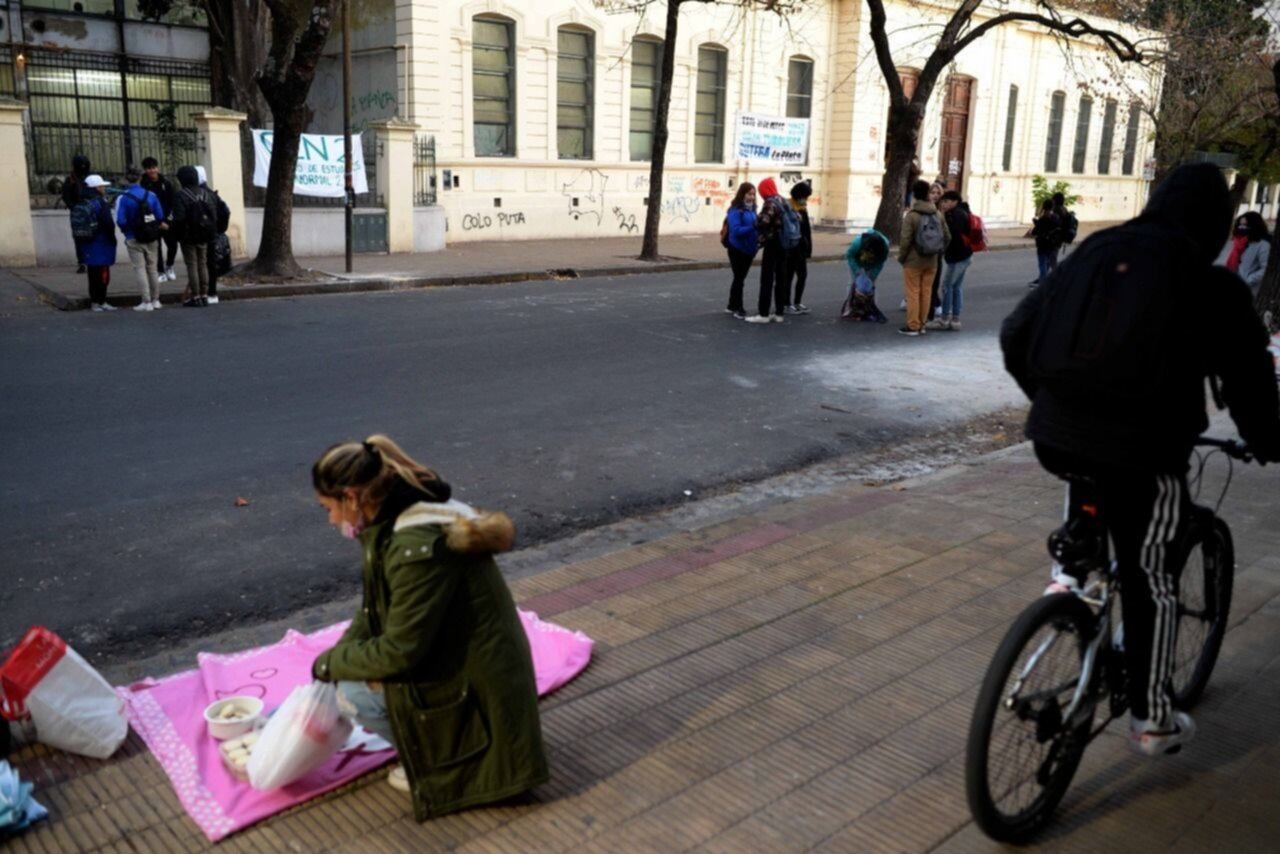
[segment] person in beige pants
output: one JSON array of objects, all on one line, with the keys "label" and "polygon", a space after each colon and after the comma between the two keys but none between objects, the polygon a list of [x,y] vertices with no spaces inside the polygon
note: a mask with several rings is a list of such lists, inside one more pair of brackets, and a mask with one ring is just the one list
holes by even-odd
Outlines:
[{"label": "person in beige pants", "polygon": [[[949,230],[936,205],[929,201],[930,185],[922,179],[913,185],[912,192],[914,200],[910,210],[905,214],[900,238],[898,259],[903,266],[905,299],[907,304],[907,323],[899,332],[910,337],[925,333],[924,324],[928,321],[933,280],[936,275],[940,256],[950,238]],[[916,244],[916,233],[925,217],[933,217],[938,221],[942,234],[942,243],[938,253],[922,254]]]}]

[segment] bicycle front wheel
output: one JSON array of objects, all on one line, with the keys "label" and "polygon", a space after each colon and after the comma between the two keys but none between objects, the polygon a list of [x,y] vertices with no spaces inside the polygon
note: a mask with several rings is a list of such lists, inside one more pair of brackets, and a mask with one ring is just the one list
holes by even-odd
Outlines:
[{"label": "bicycle front wheel", "polygon": [[1188,710],[1200,699],[1216,664],[1226,629],[1233,589],[1234,551],[1229,527],[1220,519],[1214,518],[1212,526],[1207,526],[1191,545],[1178,582],[1177,633],[1175,641],[1173,678],[1174,705],[1179,709]]},{"label": "bicycle front wheel", "polygon": [[1097,623],[1090,609],[1073,594],[1061,594],[1042,598],[1025,609],[1005,637],[989,667],[976,703],[968,737],[966,763],[966,790],[971,813],[978,826],[994,840],[1024,842],[1046,824],[1068,788],[1089,738],[1094,702],[1087,688],[1073,726],[1063,718],[1081,681],[1084,655]]}]

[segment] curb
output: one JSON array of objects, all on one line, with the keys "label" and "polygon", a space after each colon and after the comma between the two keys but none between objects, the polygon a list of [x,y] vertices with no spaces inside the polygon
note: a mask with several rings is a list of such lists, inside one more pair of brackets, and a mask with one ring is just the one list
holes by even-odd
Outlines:
[{"label": "curb", "polygon": [[[219,291],[218,297],[223,301],[320,295],[335,295],[402,291],[446,287],[495,285],[527,282],[696,271],[729,268],[727,261],[682,261],[637,265],[543,269],[488,274],[424,277],[392,277],[361,279],[345,279],[337,282],[227,286]],[[88,297],[69,297],[14,272],[15,276],[31,287],[44,302],[61,311],[88,310],[90,303]],[[843,253],[811,256],[811,263],[827,263],[844,261]],[[137,297],[111,297],[109,303],[119,307],[130,307],[137,304]],[[999,244],[990,246],[987,251],[1008,251],[1029,248],[1023,244]],[[164,305],[177,305],[181,300],[176,294],[161,298]],[[760,260],[755,260],[752,266],[759,266]]]}]

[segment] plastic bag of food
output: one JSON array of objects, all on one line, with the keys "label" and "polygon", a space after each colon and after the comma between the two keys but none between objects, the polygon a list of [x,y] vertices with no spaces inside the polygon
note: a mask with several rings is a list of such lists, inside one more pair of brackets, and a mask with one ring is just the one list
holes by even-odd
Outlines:
[{"label": "plastic bag of food", "polygon": [[277,789],[300,779],[321,766],[346,743],[354,726],[338,710],[336,686],[329,683],[315,682],[294,689],[272,716],[259,734],[248,762],[247,772],[250,785],[257,790]]},{"label": "plastic bag of food", "polygon": [[36,626],[29,630],[0,670],[0,714],[13,721],[29,719],[34,724],[37,741],[62,750],[99,759],[109,758],[120,747],[129,732],[123,702],[103,678],[58,635],[44,627]]}]

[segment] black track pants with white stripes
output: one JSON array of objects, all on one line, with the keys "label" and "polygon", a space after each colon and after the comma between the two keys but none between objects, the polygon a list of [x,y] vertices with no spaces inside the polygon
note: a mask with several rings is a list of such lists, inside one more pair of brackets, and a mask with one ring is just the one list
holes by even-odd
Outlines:
[{"label": "black track pants with white stripes", "polygon": [[1172,728],[1172,678],[1177,621],[1177,581],[1184,557],[1178,549],[1190,510],[1185,471],[1157,473],[1115,469],[1098,469],[1075,457],[1038,445],[1036,451],[1046,469],[1063,477],[1083,475],[1093,479],[1091,486],[1073,482],[1069,488],[1069,506],[1096,502],[1107,525],[1120,577],[1124,638],[1132,717],[1149,721],[1155,730]]}]

